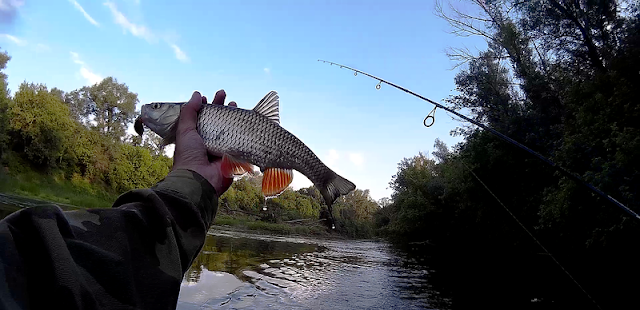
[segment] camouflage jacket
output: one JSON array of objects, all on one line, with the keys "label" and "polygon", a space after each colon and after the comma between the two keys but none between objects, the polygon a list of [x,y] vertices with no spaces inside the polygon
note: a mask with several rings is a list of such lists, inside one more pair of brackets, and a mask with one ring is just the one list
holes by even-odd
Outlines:
[{"label": "camouflage jacket", "polygon": [[197,173],[187,170],[175,170],[152,188],[132,190],[121,195],[110,209],[93,209],[73,211],[63,211],[55,205],[28,208],[13,213],[0,222],[0,309],[175,309],[183,276],[203,246],[207,231],[215,216],[217,209],[217,194],[209,182]]}]

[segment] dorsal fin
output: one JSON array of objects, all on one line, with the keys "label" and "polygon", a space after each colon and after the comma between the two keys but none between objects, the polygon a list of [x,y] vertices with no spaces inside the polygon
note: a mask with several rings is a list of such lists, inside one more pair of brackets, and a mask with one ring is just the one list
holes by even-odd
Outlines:
[{"label": "dorsal fin", "polygon": [[270,91],[252,110],[256,112],[265,116],[271,120],[279,124],[279,97],[276,91]]}]

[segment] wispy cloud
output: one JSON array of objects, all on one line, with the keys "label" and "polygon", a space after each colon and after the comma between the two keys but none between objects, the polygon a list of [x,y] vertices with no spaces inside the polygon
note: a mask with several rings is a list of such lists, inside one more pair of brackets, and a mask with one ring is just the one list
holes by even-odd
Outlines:
[{"label": "wispy cloud", "polygon": [[[156,43],[160,37],[173,51],[176,59],[182,62],[189,62],[190,60],[186,54],[175,42],[173,36],[169,35],[157,35],[150,29],[144,25],[131,22],[122,12],[118,10],[116,4],[110,1],[105,1],[103,4],[109,8],[113,17],[114,21],[117,25],[121,26],[125,33],[131,33],[133,36],[141,38],[150,43]],[[140,1],[134,1],[135,4],[140,4]]]},{"label": "wispy cloud", "polygon": [[107,1],[102,3],[109,8],[112,14],[115,23],[121,26],[126,33],[127,31],[133,35],[144,39],[150,42],[156,39],[152,32],[148,28],[143,25],[139,25],[131,22],[128,19],[123,13],[118,10],[114,2]]},{"label": "wispy cloud", "polygon": [[12,23],[17,15],[18,8],[24,4],[24,0],[0,0],[0,24],[6,24],[8,25]]},{"label": "wispy cloud", "polygon": [[70,1],[75,7],[75,8],[79,10],[90,23],[96,26],[99,26],[99,23],[90,16],[78,2],[74,0],[70,0]]},{"label": "wispy cloud", "polygon": [[75,52],[72,51],[70,52],[73,62],[77,64],[84,65],[84,62],[79,59],[79,54]]},{"label": "wispy cloud", "polygon": [[48,45],[40,43],[39,43],[35,46],[35,50],[39,52],[43,52],[50,51],[51,49]]},{"label": "wispy cloud", "polygon": [[266,74],[270,74],[270,68],[265,67],[263,70]]},{"label": "wispy cloud", "polygon": [[180,61],[184,62],[188,62],[189,60],[189,59],[185,53],[175,44],[170,44],[171,47],[174,51],[176,58],[177,59]]},{"label": "wispy cloud", "polygon": [[330,166],[334,164],[339,158],[340,157],[337,150],[333,149],[331,149],[330,148],[329,153],[325,161],[326,164]]},{"label": "wispy cloud", "polygon": [[349,160],[355,165],[360,168],[362,168],[364,164],[364,157],[362,154],[358,153],[349,153]]},{"label": "wispy cloud", "polygon": [[86,80],[87,84],[92,85],[93,85],[102,81],[102,77],[97,74],[93,72],[88,68],[87,67],[85,62],[80,59],[79,54],[71,51],[70,53],[72,61],[77,64],[81,66],[79,72],[82,77]]},{"label": "wispy cloud", "polygon": [[307,177],[295,170],[293,172],[294,175],[293,180],[290,186],[295,190],[297,190],[304,187],[308,187],[313,185],[313,184]]},{"label": "wispy cloud", "polygon": [[[23,46],[27,45],[27,41],[11,35],[7,34],[0,34],[0,37],[3,37],[16,44],[16,45]],[[0,0],[0,3],[2,3],[2,0]]]}]

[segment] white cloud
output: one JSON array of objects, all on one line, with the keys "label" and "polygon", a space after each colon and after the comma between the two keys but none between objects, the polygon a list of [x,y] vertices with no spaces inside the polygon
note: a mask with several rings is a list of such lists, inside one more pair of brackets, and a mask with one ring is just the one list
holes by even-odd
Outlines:
[{"label": "white cloud", "polygon": [[80,73],[84,79],[85,78],[90,85],[93,85],[102,81],[102,77],[92,72],[88,69],[85,67],[81,67],[80,72]]},{"label": "white cloud", "polygon": [[313,184],[307,177],[295,170],[293,172],[294,175],[292,183],[290,185],[294,190],[298,190],[298,189],[311,186]]},{"label": "white cloud", "polygon": [[358,167],[363,167],[364,162],[364,158],[362,154],[358,153],[349,153],[349,157],[350,161]]},{"label": "white cloud", "polygon": [[264,68],[263,70],[266,74],[270,74],[270,68]]},{"label": "white cloud", "polygon": [[102,77],[88,69],[85,63],[85,62],[80,59],[79,54],[71,51],[70,54],[73,62],[80,65],[80,70],[79,72],[81,76],[85,79],[88,85],[93,85],[102,81]]},{"label": "white cloud", "polygon": [[9,11],[14,10],[18,8],[24,4],[24,1],[22,0],[0,0],[0,11]]},{"label": "white cloud", "polygon": [[339,155],[336,149],[331,149],[330,148],[329,153],[325,161],[326,165],[331,166],[338,160],[340,156]]},{"label": "white cloud", "polygon": [[[133,36],[141,38],[150,43],[156,43],[159,37],[171,47],[177,59],[182,62],[189,62],[189,58],[184,51],[181,50],[174,42],[176,35],[168,34],[157,36],[152,30],[141,24],[132,23],[121,11],[119,11],[115,3],[107,0],[103,4],[109,8],[116,24],[121,26],[125,33],[130,32]],[[140,5],[140,1],[133,1],[136,5]]]},{"label": "white cloud", "polygon": [[48,45],[40,43],[38,43],[35,48],[35,50],[39,52],[43,52],[50,51],[51,49]]},{"label": "white cloud", "polygon": [[[7,34],[0,34],[1,37],[4,37],[17,45],[22,46],[23,46],[27,45],[27,41],[11,35]],[[1,3],[2,0],[0,0]]]},{"label": "white cloud", "polygon": [[170,44],[170,45],[174,51],[177,60],[184,62],[188,62],[189,60],[189,59],[185,53],[175,44]]},{"label": "white cloud", "polygon": [[77,64],[84,65],[84,62],[79,59],[79,54],[71,51],[70,53],[72,57],[73,62]]},{"label": "white cloud", "polygon": [[90,23],[96,26],[99,26],[99,23],[92,18],[77,1],[73,0],[70,0],[70,1],[75,7],[75,8],[79,10]]},{"label": "white cloud", "polygon": [[18,16],[18,11],[19,7],[23,5],[25,1],[19,0],[0,0],[0,25],[4,24],[10,25],[15,21],[17,14]]},{"label": "white cloud", "polygon": [[148,28],[143,25],[134,24],[127,19],[123,13],[119,11],[114,3],[109,1],[102,3],[109,8],[114,18],[114,22],[122,27],[125,32],[129,32],[133,35],[144,39],[148,41],[154,40],[154,36],[152,32]]}]

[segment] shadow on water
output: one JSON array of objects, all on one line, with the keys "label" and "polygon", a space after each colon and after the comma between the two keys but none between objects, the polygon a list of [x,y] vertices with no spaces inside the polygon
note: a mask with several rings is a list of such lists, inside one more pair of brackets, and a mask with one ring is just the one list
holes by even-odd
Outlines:
[{"label": "shadow on water", "polygon": [[[393,244],[396,254],[407,269],[422,270],[430,270],[429,284],[438,288],[438,292],[452,301],[448,306],[452,309],[478,309],[482,308],[505,309],[599,309],[547,254],[543,253],[521,252],[509,252],[493,249],[438,247],[429,244],[413,243]],[[413,289],[409,286],[403,290]]]}]

